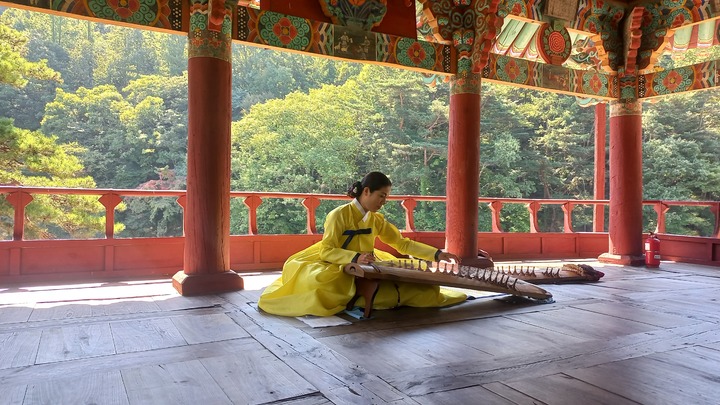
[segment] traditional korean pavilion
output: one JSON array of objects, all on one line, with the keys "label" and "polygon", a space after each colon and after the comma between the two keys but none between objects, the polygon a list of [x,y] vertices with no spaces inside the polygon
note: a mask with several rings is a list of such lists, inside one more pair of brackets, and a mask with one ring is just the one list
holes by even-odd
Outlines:
[{"label": "traditional korean pavilion", "polygon": [[[263,0],[258,2],[211,0],[2,0],[1,5],[189,36],[188,78],[189,106],[188,161],[183,269],[172,278],[176,289],[185,295],[242,289],[244,280],[230,268],[230,201],[231,43],[237,43],[416,70],[438,80],[449,78],[451,88],[448,154],[445,246],[471,263],[478,253],[478,190],[480,151],[481,82],[488,81],[573,95],[584,105],[596,105],[598,160],[605,162],[605,105],[609,103],[610,183],[610,212],[607,250],[599,259],[612,263],[635,264],[642,263],[642,102],[647,99],[720,86],[720,59],[667,70],[657,67],[659,56],[720,45],[720,0],[605,1],[601,0],[343,0]],[[604,164],[596,168],[596,199],[604,199]],[[704,249],[711,252],[707,262],[720,263],[720,243],[715,238]],[[17,211],[29,202],[22,193],[8,196]],[[11,264],[21,253],[20,248],[4,255]],[[103,204],[113,207],[120,202],[109,197]],[[604,223],[601,209],[596,215],[596,225]]]}]

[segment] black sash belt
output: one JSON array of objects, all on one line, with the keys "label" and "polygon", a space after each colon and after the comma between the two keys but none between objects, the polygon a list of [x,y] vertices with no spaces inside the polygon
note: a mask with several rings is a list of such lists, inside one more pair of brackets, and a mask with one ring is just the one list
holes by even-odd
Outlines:
[{"label": "black sash belt", "polygon": [[343,232],[343,235],[347,235],[347,237],[345,241],[342,246],[343,249],[346,249],[349,244],[355,235],[366,234],[371,234],[372,229],[370,228],[362,228],[364,229],[351,230],[347,230]]}]

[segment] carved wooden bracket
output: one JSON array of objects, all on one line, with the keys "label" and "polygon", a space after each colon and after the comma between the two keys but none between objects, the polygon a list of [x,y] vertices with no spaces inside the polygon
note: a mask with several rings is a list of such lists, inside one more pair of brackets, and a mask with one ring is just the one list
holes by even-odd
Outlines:
[{"label": "carved wooden bracket", "polygon": [[28,193],[21,191],[16,192],[12,192],[5,197],[9,204],[14,207],[14,217],[13,240],[18,241],[23,240],[24,234],[25,212],[25,208],[34,198]]},{"label": "carved wooden bracket", "polygon": [[499,201],[494,201],[488,204],[491,211],[492,218],[491,221],[492,232],[499,233],[503,232],[500,217],[501,210],[503,206],[503,202]]},{"label": "carved wooden bracket", "polygon": [[262,199],[257,196],[253,195],[245,198],[243,203],[248,207],[249,215],[248,225],[249,227],[248,233],[251,235],[258,235],[257,216],[257,209],[262,203]]},{"label": "carved wooden bracket", "polygon": [[114,239],[114,215],[115,209],[122,201],[121,197],[118,194],[112,193],[102,195],[98,200],[105,208],[106,214],[105,235],[107,239]]},{"label": "carved wooden bracket", "polygon": [[635,75],[636,73],[637,56],[642,40],[642,33],[641,26],[645,9],[644,7],[635,7],[625,19],[623,33],[624,31],[624,73]]},{"label": "carved wooden bracket", "polygon": [[324,14],[336,25],[340,25],[360,29],[364,31],[369,31],[375,26],[379,25],[387,12],[387,0],[366,0],[362,1],[352,0],[319,0],[320,5]]},{"label": "carved wooden bracket", "polygon": [[536,233],[540,232],[539,227],[537,215],[540,209],[541,205],[539,202],[532,202],[527,204],[527,206],[530,216],[529,220],[530,226],[530,233]]},{"label": "carved wooden bracket", "polygon": [[307,210],[307,230],[308,234],[317,234],[316,223],[316,210],[320,204],[320,200],[316,197],[310,197],[303,199],[302,204]]},{"label": "carved wooden bracket", "polygon": [[414,211],[417,205],[416,200],[412,199],[406,199],[401,201],[401,206],[404,208],[405,212],[406,225],[405,230],[409,232],[413,232],[416,230],[414,222]]}]

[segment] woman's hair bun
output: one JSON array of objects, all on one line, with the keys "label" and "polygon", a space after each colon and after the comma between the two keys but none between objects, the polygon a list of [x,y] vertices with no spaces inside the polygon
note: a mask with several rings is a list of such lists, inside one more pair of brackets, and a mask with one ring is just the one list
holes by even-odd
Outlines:
[{"label": "woman's hair bun", "polygon": [[350,197],[356,198],[362,194],[362,190],[363,190],[362,184],[360,181],[356,181],[348,188],[347,195]]}]

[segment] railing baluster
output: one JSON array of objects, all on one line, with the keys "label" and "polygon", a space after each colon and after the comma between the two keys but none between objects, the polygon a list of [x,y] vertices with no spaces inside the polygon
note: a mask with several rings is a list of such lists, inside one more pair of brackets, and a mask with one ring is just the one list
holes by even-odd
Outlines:
[{"label": "railing baluster", "polygon": [[15,191],[6,196],[6,200],[14,207],[14,216],[13,239],[15,241],[19,241],[23,240],[24,236],[25,207],[34,199],[29,193],[22,191]]},{"label": "railing baluster", "polygon": [[109,193],[101,196],[98,200],[105,208],[106,223],[105,226],[105,235],[106,239],[114,239],[114,215],[115,209],[122,201],[119,195],[114,193]]},{"label": "railing baluster", "polygon": [[183,215],[183,238],[185,235],[185,231],[186,225],[185,227],[186,213],[186,206],[187,198],[185,194],[178,197],[177,196],[176,202],[181,206]]},{"label": "railing baluster", "polygon": [[244,204],[248,207],[249,211],[249,235],[258,235],[257,216],[257,208],[261,205],[262,201],[260,197],[253,195],[244,198]]},{"label": "railing baluster", "polygon": [[593,232],[604,232],[605,226],[605,204],[599,204],[595,203],[597,204],[593,204]]},{"label": "railing baluster", "polygon": [[711,210],[715,216],[715,220],[714,235],[715,238],[720,238],[720,203],[716,203],[710,207]]},{"label": "railing baluster", "polygon": [[657,215],[657,225],[654,233],[666,233],[666,214],[670,207],[662,202],[658,202],[653,205],[653,207]]},{"label": "railing baluster", "polygon": [[316,223],[316,210],[320,204],[320,200],[315,197],[309,197],[302,200],[302,205],[306,208],[307,212],[307,234],[317,234]]},{"label": "railing baluster", "polygon": [[572,220],[572,213],[574,206],[574,204],[570,202],[565,202],[561,207],[563,211],[564,215],[564,233],[573,233]]},{"label": "railing baluster", "polygon": [[416,199],[403,199],[400,205],[404,208],[405,214],[405,231],[410,232],[415,232],[416,228],[415,229],[414,216],[414,211],[417,205]]},{"label": "railing baluster", "polygon": [[535,202],[528,203],[527,206],[530,216],[529,215],[530,227],[530,233],[536,233],[540,232],[539,227],[537,215],[541,206],[540,202],[534,201]]},{"label": "railing baluster", "polygon": [[491,212],[491,216],[492,232],[497,233],[503,233],[500,217],[501,210],[503,206],[503,202],[499,201],[491,201],[489,205]]}]

